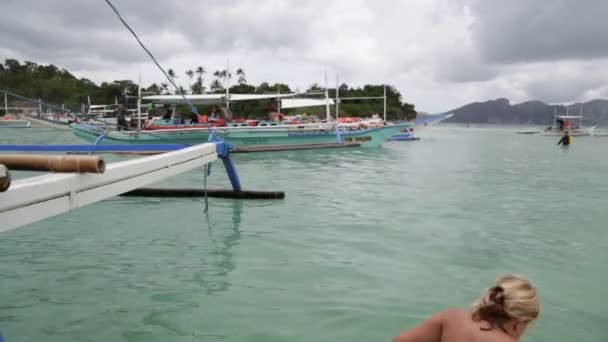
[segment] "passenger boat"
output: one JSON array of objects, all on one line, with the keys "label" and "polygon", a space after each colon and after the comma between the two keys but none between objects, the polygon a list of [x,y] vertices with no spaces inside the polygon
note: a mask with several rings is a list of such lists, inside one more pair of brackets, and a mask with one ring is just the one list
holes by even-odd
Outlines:
[{"label": "passenger boat", "polygon": [[554,108],[554,121],[553,125],[548,127],[544,130],[543,135],[548,136],[562,136],[566,130],[572,136],[588,136],[592,135],[595,126],[587,128],[582,128],[583,114],[583,110],[581,105],[581,110],[580,115],[569,115],[568,111],[570,107],[567,107],[567,111],[566,115],[557,115],[557,110],[558,109]]},{"label": "passenger boat", "polygon": [[99,141],[103,144],[137,144],[172,143],[197,144],[208,140],[212,132],[219,137],[238,147],[245,146],[267,146],[317,144],[343,142],[361,142],[363,147],[379,147],[390,138],[404,129],[412,126],[413,124],[405,123],[368,129],[352,130],[338,127],[334,124],[331,128],[322,126],[318,124],[300,125],[286,125],[246,127],[181,128],[146,131],[107,131],[100,127],[87,124],[73,124],[69,126],[75,135],[89,142]]},{"label": "passenger boat", "polygon": [[[364,147],[380,146],[391,137],[413,124],[388,125],[384,124],[369,128],[355,129],[333,122],[323,122],[311,117],[296,116],[286,118],[281,122],[277,122],[237,119],[230,123],[217,119],[213,121],[198,119],[199,122],[193,122],[184,123],[182,119],[174,118],[170,120],[153,120],[145,125],[142,131],[108,131],[103,128],[88,124],[74,124],[70,126],[75,135],[87,141],[97,141],[104,144],[135,144],[172,143],[195,144],[207,141],[212,133],[238,147],[251,146],[272,146],[320,144],[342,142],[360,142]],[[229,95],[219,94],[205,94],[201,95],[176,96],[171,95],[143,97],[144,100],[171,105],[183,105],[189,102],[196,105],[218,104],[227,101],[238,101],[268,99],[295,96],[291,94],[233,94]]]}]

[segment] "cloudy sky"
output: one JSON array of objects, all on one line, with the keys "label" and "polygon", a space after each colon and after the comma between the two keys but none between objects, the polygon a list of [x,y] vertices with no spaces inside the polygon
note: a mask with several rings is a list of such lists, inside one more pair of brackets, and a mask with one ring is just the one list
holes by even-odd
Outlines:
[{"label": "cloudy sky", "polygon": [[[394,85],[419,111],[442,112],[470,102],[505,97],[516,103],[532,99],[564,103],[608,96],[608,1],[604,0],[307,0],[112,0],[123,16],[165,67],[177,70],[181,84],[189,84],[184,71],[201,65],[210,71],[225,68],[228,60],[231,68],[243,67],[250,83],[283,82],[303,90],[313,82],[324,83],[324,71],[328,73],[331,87],[338,73],[340,81],[353,85],[384,83]],[[103,0],[2,0],[0,15],[0,59],[13,58],[57,65],[66,68],[79,77],[86,77],[96,82],[124,79],[136,80],[141,72],[142,84],[163,81],[163,77]]]}]

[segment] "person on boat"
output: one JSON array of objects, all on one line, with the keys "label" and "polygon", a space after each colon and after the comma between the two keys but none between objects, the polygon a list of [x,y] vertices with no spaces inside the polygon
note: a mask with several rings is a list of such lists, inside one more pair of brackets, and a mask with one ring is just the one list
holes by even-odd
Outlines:
[{"label": "person on boat", "polygon": [[540,311],[540,305],[536,289],[528,280],[522,277],[513,275],[506,275],[498,279],[493,287],[487,290],[473,305],[470,311],[459,309],[449,309],[437,313],[422,323],[395,337],[393,342],[413,342],[417,341],[440,342],[514,342],[519,340],[526,330],[530,323],[538,318]]},{"label": "person on boat", "polygon": [[571,136],[570,136],[568,131],[566,130],[564,133],[563,137],[561,138],[557,144],[558,145],[560,145],[567,146],[571,144],[572,140]]},{"label": "person on boat", "polygon": [[191,124],[198,124],[199,122],[199,115],[198,115],[193,111],[191,111],[190,114]]},{"label": "person on boat", "polygon": [[284,120],[284,116],[283,114],[279,112],[274,111],[269,114],[270,120],[270,121],[275,122],[281,122]]},{"label": "person on boat", "polygon": [[170,107],[169,108],[168,107],[162,117],[162,120],[171,120],[172,115],[172,111]]},{"label": "person on boat", "polygon": [[117,128],[118,131],[124,130],[128,130],[129,129],[129,125],[126,120],[127,112],[125,108],[122,104],[119,104],[116,110]]}]

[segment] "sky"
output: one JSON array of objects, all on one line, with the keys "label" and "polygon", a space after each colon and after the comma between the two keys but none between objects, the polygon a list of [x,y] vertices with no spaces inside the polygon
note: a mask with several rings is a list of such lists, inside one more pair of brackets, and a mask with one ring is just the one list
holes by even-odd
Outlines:
[{"label": "sky", "polygon": [[[189,86],[186,70],[202,66],[208,71],[204,83],[209,84],[214,70],[243,68],[249,84],[282,82],[302,91],[314,83],[325,84],[325,73],[330,87],[335,87],[336,80],[354,87],[369,84],[390,84],[401,92],[404,101],[415,104],[417,110],[432,113],[442,112],[473,102],[505,97],[513,103],[536,100],[552,103],[567,103],[608,97],[608,0],[340,0],[111,0],[163,67],[176,70],[179,84]],[[54,64],[97,83],[119,79],[141,80],[142,85],[165,81],[160,72],[103,0],[2,0],[0,15],[0,61],[9,58]]]}]

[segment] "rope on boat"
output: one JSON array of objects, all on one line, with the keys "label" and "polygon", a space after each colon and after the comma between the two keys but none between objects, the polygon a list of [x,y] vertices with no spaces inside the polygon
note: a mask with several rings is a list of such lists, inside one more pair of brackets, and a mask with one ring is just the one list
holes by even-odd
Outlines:
[{"label": "rope on boat", "polygon": [[204,167],[204,192],[205,206],[204,213],[208,213],[208,200],[207,181],[207,177],[210,172],[211,168],[210,168],[209,164],[205,164]]},{"label": "rope on boat", "polygon": [[161,71],[169,82],[173,85],[176,90],[183,98],[187,103],[190,107],[192,111],[198,115],[199,114],[196,108],[186,97],[177,86],[172,79],[157,61],[153,55],[145,46],[141,41],[138,36],[130,26],[126,22],[122,17],[116,8],[111,2],[110,0],[104,0],[112,9],[126,28],[130,31],[139,44],[146,52],[152,60]]}]

